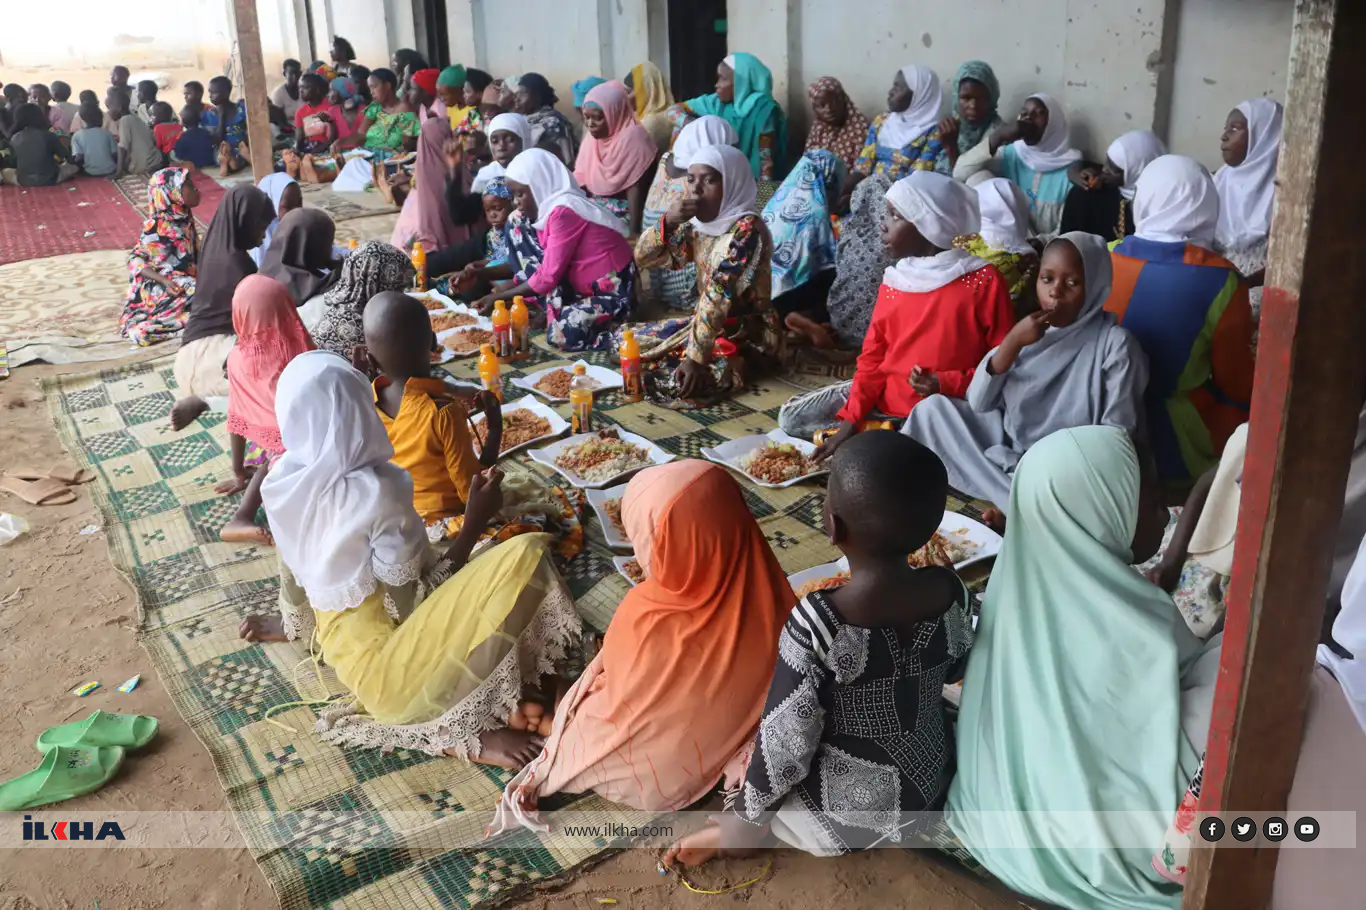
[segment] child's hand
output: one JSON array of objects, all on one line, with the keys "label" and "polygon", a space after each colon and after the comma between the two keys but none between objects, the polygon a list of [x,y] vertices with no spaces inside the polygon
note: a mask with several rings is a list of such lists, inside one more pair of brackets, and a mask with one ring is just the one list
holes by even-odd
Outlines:
[{"label": "child's hand", "polygon": [[941,388],[937,375],[919,366],[912,368],[909,380],[912,387],[917,394],[923,397],[928,397],[939,393]]},{"label": "child's hand", "polygon": [[1007,336],[1006,341],[1012,343],[1018,348],[1022,348],[1037,342],[1044,336],[1049,324],[1050,312],[1040,309],[1022,318],[1010,331]]},{"label": "child's hand", "polygon": [[813,462],[819,463],[824,461],[834,454],[837,449],[857,432],[858,426],[854,422],[844,421],[838,431],[817,448],[812,457]]},{"label": "child's hand", "polygon": [[1179,562],[1164,559],[1144,573],[1146,578],[1155,585],[1169,593],[1173,593],[1179,586],[1183,565]]},{"label": "child's hand", "polygon": [[476,474],[471,478],[469,495],[465,510],[465,522],[481,528],[486,527],[502,508],[503,498],[501,489],[502,471],[494,467]]}]

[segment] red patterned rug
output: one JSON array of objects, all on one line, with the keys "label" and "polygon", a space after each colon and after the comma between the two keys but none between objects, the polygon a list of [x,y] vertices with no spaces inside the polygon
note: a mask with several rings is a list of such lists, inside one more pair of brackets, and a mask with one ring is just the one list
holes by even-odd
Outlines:
[{"label": "red patterned rug", "polygon": [[143,217],[129,202],[110,179],[81,177],[70,182],[51,187],[0,187],[0,264],[94,250],[130,248],[137,238]]},{"label": "red patterned rug", "polygon": [[[204,172],[197,172],[194,181],[201,194],[201,204],[193,211],[202,230],[206,230],[214,215],[225,192],[225,187]],[[134,206],[142,217],[146,216],[148,209],[147,189],[148,177],[140,175],[127,175],[116,182],[117,188],[127,202]]]}]

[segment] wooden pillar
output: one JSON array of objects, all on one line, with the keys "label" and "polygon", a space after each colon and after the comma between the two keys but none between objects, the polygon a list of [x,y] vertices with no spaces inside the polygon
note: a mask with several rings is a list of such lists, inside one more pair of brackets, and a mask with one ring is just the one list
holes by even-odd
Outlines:
[{"label": "wooden pillar", "polygon": [[[1366,183],[1361,182],[1359,150],[1366,144],[1366,122],[1354,111],[1366,78],[1366,5],[1354,0],[1298,0],[1265,295],[1261,315],[1256,374],[1224,642],[1207,753],[1201,810],[1226,813],[1284,810],[1300,750],[1303,717],[1354,436],[1366,386],[1366,361],[1359,342],[1366,330],[1366,259],[1361,257],[1356,224],[1366,205]],[[1211,848],[1196,836],[1183,904],[1184,910],[1262,910],[1271,894],[1277,856],[1276,846]]]},{"label": "wooden pillar", "polygon": [[242,100],[246,102],[248,141],[254,180],[258,182],[274,170],[272,141],[269,120],[268,93],[255,0],[232,0],[237,33],[238,49],[242,72]]}]

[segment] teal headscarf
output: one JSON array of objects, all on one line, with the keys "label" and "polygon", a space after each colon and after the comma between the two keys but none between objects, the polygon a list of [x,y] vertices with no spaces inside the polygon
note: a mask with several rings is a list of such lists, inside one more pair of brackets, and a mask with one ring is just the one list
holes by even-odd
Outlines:
[{"label": "teal headscarf", "polygon": [[784,112],[772,94],[773,82],[771,72],[756,56],[738,51],[725,59],[729,66],[733,61],[734,79],[734,102],[722,103],[715,93],[688,100],[685,105],[694,115],[717,115],[730,123],[739,136],[738,148],[749,158],[756,180],[760,172],[759,136],[771,126],[777,134],[773,152],[776,174],[782,175],[787,143],[787,127]]},{"label": "teal headscarf", "polygon": [[463,65],[457,64],[444,68],[440,73],[437,80],[437,85],[455,88],[459,88],[464,86],[466,79],[466,72]]},{"label": "teal headscarf", "polygon": [[598,85],[604,84],[607,80],[600,76],[592,75],[576,82],[571,87],[574,107],[582,108],[585,102],[587,94]]},{"label": "teal headscarf", "polygon": [[[1000,90],[997,78],[989,64],[979,60],[972,60],[960,65],[953,82],[953,102],[952,111],[960,124],[958,142],[960,154],[977,146],[985,136],[1003,123],[997,109],[1000,97]],[[973,125],[966,122],[960,115],[958,98],[960,84],[965,78],[981,83],[987,90],[990,101],[990,115],[983,124]]]}]

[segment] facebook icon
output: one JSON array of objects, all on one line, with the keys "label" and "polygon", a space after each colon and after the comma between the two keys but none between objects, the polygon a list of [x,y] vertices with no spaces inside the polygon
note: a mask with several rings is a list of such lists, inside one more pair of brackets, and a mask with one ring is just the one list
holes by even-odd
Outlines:
[{"label": "facebook icon", "polygon": [[1225,830],[1225,826],[1221,819],[1214,817],[1206,817],[1199,824],[1199,830],[1202,838],[1208,842],[1213,843],[1217,842],[1224,836]]}]

